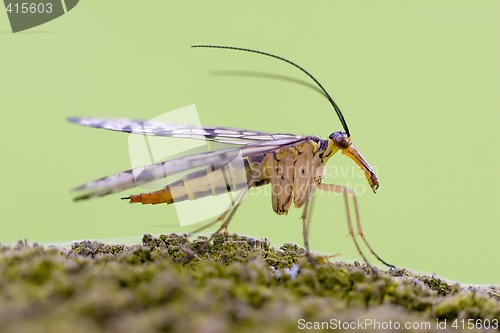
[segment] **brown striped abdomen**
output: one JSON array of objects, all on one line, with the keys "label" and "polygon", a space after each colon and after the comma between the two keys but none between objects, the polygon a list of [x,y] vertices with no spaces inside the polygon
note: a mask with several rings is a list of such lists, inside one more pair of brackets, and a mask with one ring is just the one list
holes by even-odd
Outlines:
[{"label": "brown striped abdomen", "polygon": [[269,176],[262,172],[263,155],[259,155],[232,162],[228,164],[217,166],[211,165],[205,169],[193,172],[157,191],[129,196],[130,203],[155,204],[165,203],[168,204],[189,200],[194,200],[208,196],[213,196],[223,194],[228,192],[241,190],[253,186],[260,186],[269,183]]}]

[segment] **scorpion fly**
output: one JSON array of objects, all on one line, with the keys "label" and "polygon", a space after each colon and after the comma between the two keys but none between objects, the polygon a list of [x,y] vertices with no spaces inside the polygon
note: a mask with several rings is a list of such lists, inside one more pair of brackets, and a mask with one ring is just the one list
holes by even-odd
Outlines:
[{"label": "scorpion fly", "polygon": [[[362,229],[356,195],[354,191],[342,185],[326,184],[322,182],[325,165],[332,156],[339,152],[353,160],[361,168],[374,194],[379,186],[377,176],[369,164],[351,142],[349,129],[340,109],[319,81],[303,68],[295,63],[279,56],[257,50],[228,46],[202,45],[194,45],[195,48],[213,48],[249,52],[277,59],[293,66],[308,76],[319,87],[334,109],[344,130],[334,132],[326,139],[313,136],[301,136],[290,134],[279,134],[231,128],[187,126],[183,125],[123,119],[104,119],[80,117],[69,118],[68,120],[79,125],[141,135],[197,139],[232,145],[228,148],[190,155],[128,170],[83,184],[74,190],[82,193],[74,199],[80,200],[103,196],[125,190],[176,174],[188,171],[187,175],[156,191],[131,195],[121,199],[127,199],[132,203],[153,204],[181,202],[241,189],[231,175],[224,171],[237,155],[241,157],[245,173],[244,184],[246,188],[257,187],[270,184],[272,188],[272,208],[278,215],[286,214],[292,203],[298,208],[303,207],[302,217],[304,245],[309,256],[308,229],[309,221],[308,212],[313,198],[312,194],[317,190],[338,193],[344,197],[349,236],[351,237],[359,254],[368,265],[367,260],[355,236],[359,236],[373,256],[387,266],[393,267],[377,255],[366,239]],[[238,197],[217,219],[194,232],[199,231],[217,223],[222,224],[209,240],[226,228],[242,201],[242,197]],[[354,207],[354,216],[357,232],[355,233],[349,205],[350,200]],[[193,171],[196,167],[202,170]]]}]

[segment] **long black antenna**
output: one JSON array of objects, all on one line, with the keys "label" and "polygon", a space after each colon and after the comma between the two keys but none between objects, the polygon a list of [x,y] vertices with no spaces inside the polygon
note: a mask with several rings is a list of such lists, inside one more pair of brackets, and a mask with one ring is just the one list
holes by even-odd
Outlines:
[{"label": "long black antenna", "polygon": [[228,46],[208,45],[194,45],[190,47],[197,48],[199,47],[208,48],[226,49],[233,50],[244,51],[248,52],[255,53],[267,56],[283,61],[292,65],[300,70],[311,78],[320,88],[333,107],[348,137],[350,137],[350,133],[346,122],[342,114],[340,109],[325,89],[318,80],[307,71],[303,68],[295,63],[282,57],[278,56],[268,53],[256,50],[251,49]]}]

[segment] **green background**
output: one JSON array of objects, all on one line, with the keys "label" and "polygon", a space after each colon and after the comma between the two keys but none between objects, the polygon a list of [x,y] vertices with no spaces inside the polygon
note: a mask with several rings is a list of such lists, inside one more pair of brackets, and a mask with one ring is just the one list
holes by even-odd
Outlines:
[{"label": "green background", "polygon": [[[448,279],[469,283],[500,283],[500,220],[499,216],[500,178],[498,171],[500,86],[500,1],[311,1],[305,2],[276,1],[81,1],[73,10],[52,22],[13,35],[5,11],[0,16],[1,73],[0,78],[1,142],[0,241],[5,244],[20,239],[59,244],[78,239],[138,242],[143,233],[183,232],[189,230],[178,226],[174,207],[129,205],[118,199],[122,194],[75,204],[69,190],[85,181],[130,168],[126,135],[76,126],[65,121],[67,116],[122,117],[148,119],[183,106],[196,104],[203,124],[326,136],[342,127],[327,101],[313,90],[293,80],[308,82],[306,77],[288,65],[256,55],[219,50],[190,49],[190,45],[200,43],[240,46],[263,50],[292,59],[311,71],[324,85],[343,110],[355,145],[379,173],[380,189],[374,196],[363,178],[330,174],[338,168],[349,170],[353,163],[342,155],[332,157],[326,182],[350,185],[365,192],[359,198],[365,233],[378,253],[391,264],[421,272],[436,273]],[[270,195],[249,195],[229,230],[258,237],[267,237],[275,244],[302,241],[300,210],[293,209],[286,218],[272,212]],[[333,194],[317,197],[313,217],[310,246],[316,251],[329,254],[341,252],[343,260],[360,259],[347,233],[342,197]]]}]

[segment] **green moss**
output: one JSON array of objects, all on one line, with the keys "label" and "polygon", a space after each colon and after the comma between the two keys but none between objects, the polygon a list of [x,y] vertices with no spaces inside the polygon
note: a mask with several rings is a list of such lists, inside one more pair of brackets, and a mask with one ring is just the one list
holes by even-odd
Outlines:
[{"label": "green moss", "polygon": [[500,318],[500,289],[496,287],[467,287],[448,283],[436,276],[418,275],[406,270],[382,271],[357,263],[330,262],[327,257],[313,256],[314,265],[306,258],[304,249],[292,244],[285,244],[279,249],[273,248],[268,241],[227,234],[218,235],[205,247],[207,238],[189,239],[187,235],[170,234],[157,237],[144,235],[142,244],[134,246],[112,245],[89,241],[75,243],[68,249],[45,248],[21,242],[13,247],[0,247],[0,332],[159,332],[234,332],[255,332],[298,331],[298,321],[330,322],[331,319],[349,321],[369,319],[402,323],[406,322],[427,321],[435,327],[437,321],[447,320],[448,324],[457,319],[491,320]]}]

